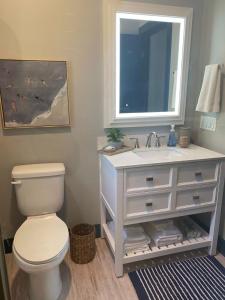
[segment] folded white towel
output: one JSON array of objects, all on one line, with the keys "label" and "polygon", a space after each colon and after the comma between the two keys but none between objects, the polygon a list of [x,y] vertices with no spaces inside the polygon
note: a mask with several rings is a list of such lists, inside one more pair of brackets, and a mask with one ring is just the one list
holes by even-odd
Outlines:
[{"label": "folded white towel", "polygon": [[150,238],[146,235],[144,235],[140,238],[132,239],[126,239],[124,240],[126,244],[132,244],[130,245],[144,242],[148,241],[146,242],[150,242]]},{"label": "folded white towel", "polygon": [[179,243],[183,241],[183,238],[179,236],[176,237],[164,239],[160,239],[156,240],[155,244],[156,244],[157,247],[161,247],[170,245]]},{"label": "folded white towel", "polygon": [[124,233],[125,239],[124,239],[126,243],[136,243],[141,242],[147,240],[145,239],[149,240],[149,239],[146,235],[142,226],[140,225],[131,225],[133,226],[128,226],[124,227]]},{"label": "folded white towel", "polygon": [[181,232],[174,224],[173,220],[161,220],[163,221],[158,221],[146,223],[144,226],[145,230],[149,236],[153,239],[156,246],[160,247],[180,242],[183,240],[183,236]]},{"label": "folded white towel", "polygon": [[149,241],[149,239],[147,239],[141,242],[135,243],[125,243],[125,248],[133,248],[142,247],[148,245]]},{"label": "folded white towel", "polygon": [[139,240],[126,240],[124,241],[125,245],[127,245],[131,247],[136,247],[134,246],[144,244],[148,244],[150,243],[150,239],[148,235],[147,237],[147,233],[144,238]]},{"label": "folded white towel", "polygon": [[196,111],[203,112],[220,112],[220,96],[221,90],[220,92],[221,86],[221,69],[219,65],[217,64],[213,64],[215,65],[210,65],[206,66],[205,71],[203,82],[201,90],[196,109]]},{"label": "folded white towel", "polygon": [[136,252],[147,251],[149,250],[149,246],[147,245],[140,245],[142,246],[130,247],[126,247],[125,245],[124,250],[125,253],[132,252]]},{"label": "folded white towel", "polygon": [[[149,248],[148,244],[150,244],[150,240],[151,241],[149,237],[145,232],[142,226],[138,224],[136,225],[125,226],[123,232],[124,246],[124,250],[125,252],[132,251],[140,251],[149,250]],[[115,226],[114,222],[109,222],[108,225],[109,229],[113,236],[115,236]]]}]

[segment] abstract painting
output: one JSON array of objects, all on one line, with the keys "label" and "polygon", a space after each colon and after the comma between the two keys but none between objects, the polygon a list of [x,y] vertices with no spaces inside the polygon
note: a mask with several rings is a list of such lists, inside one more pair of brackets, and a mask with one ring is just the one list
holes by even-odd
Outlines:
[{"label": "abstract painting", "polygon": [[49,127],[57,127],[70,126],[68,95],[67,92],[67,66],[65,61],[45,61],[23,60],[6,60],[2,59],[0,62],[0,89],[1,109],[3,128],[16,128]]}]

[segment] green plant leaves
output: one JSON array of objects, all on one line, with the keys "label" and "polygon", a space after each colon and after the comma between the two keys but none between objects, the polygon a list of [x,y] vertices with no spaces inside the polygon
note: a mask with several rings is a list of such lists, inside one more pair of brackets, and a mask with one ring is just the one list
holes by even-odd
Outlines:
[{"label": "green plant leaves", "polygon": [[108,141],[109,142],[121,142],[122,138],[123,140],[124,134],[119,130],[121,129],[115,128],[110,128],[106,130]]}]

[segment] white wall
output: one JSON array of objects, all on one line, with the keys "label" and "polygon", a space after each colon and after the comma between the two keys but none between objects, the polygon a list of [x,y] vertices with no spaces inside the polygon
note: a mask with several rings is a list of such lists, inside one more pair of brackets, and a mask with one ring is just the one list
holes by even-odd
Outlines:
[{"label": "white wall", "polygon": [[[98,176],[98,163],[96,149],[96,140],[98,136],[103,134],[102,105],[102,66],[103,60],[102,45],[101,0],[41,0],[37,1],[15,0],[0,0],[0,35],[1,39],[0,52],[0,58],[66,60],[68,61],[69,93],[71,107],[72,129],[29,129],[4,131],[0,129],[0,219],[5,236],[12,236],[22,220],[16,206],[15,196],[10,185],[10,174],[12,167],[16,164],[20,164],[57,161],[64,162],[67,168],[65,193],[66,192],[65,204],[61,214],[69,226],[82,221],[99,224]],[[190,70],[188,89],[188,101],[187,112],[193,112],[193,101],[196,97],[199,84],[199,76],[197,67],[199,59],[199,40],[201,25],[202,0],[159,0],[150,2],[188,6],[194,7],[194,20]],[[133,134],[146,133],[153,129],[146,128],[126,129],[125,133]],[[156,130],[164,131],[169,128],[156,128]],[[193,114],[187,114],[189,123]]]}]

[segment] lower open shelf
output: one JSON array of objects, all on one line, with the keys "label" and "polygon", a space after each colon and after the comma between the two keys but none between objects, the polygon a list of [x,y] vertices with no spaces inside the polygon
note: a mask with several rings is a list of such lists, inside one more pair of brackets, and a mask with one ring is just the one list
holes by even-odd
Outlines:
[{"label": "lower open shelf", "polygon": [[[153,242],[149,245],[149,250],[135,251],[130,251],[125,253],[123,257],[123,264],[125,264],[133,262],[138,261],[164,256],[187,251],[194,250],[201,248],[209,247],[211,244],[211,240],[208,233],[201,228],[198,224],[193,221],[195,225],[201,232],[201,237],[197,238],[186,239],[182,242],[176,243],[166,246],[161,247],[157,247]],[[116,250],[115,247],[115,241],[113,233],[111,233],[106,223],[103,226],[104,232],[113,253],[114,255]]]},{"label": "lower open shelf", "polygon": [[211,242],[210,237],[209,239],[209,234],[199,226],[196,222],[192,221],[192,222],[197,229],[201,232],[201,237],[197,238],[186,239],[182,242],[176,243],[166,246],[161,247],[157,247],[153,242],[149,246],[149,250],[141,251],[130,251],[126,253],[125,254],[123,259],[124,263],[128,263],[145,259],[149,259],[161,256],[173,254],[175,253],[188,251],[206,247],[210,246]]},{"label": "lower open shelf", "polygon": [[170,245],[161,247],[156,247],[155,245],[151,245],[149,246],[149,250],[141,251],[135,252],[137,251],[131,251],[125,254],[123,258],[123,260],[124,264],[128,263],[142,260],[147,259],[149,259],[161,256],[173,254],[175,253],[188,251],[200,248],[202,248],[210,246],[211,242],[209,239],[208,234],[207,236],[203,236],[199,238],[194,239],[184,240],[183,242]]}]

